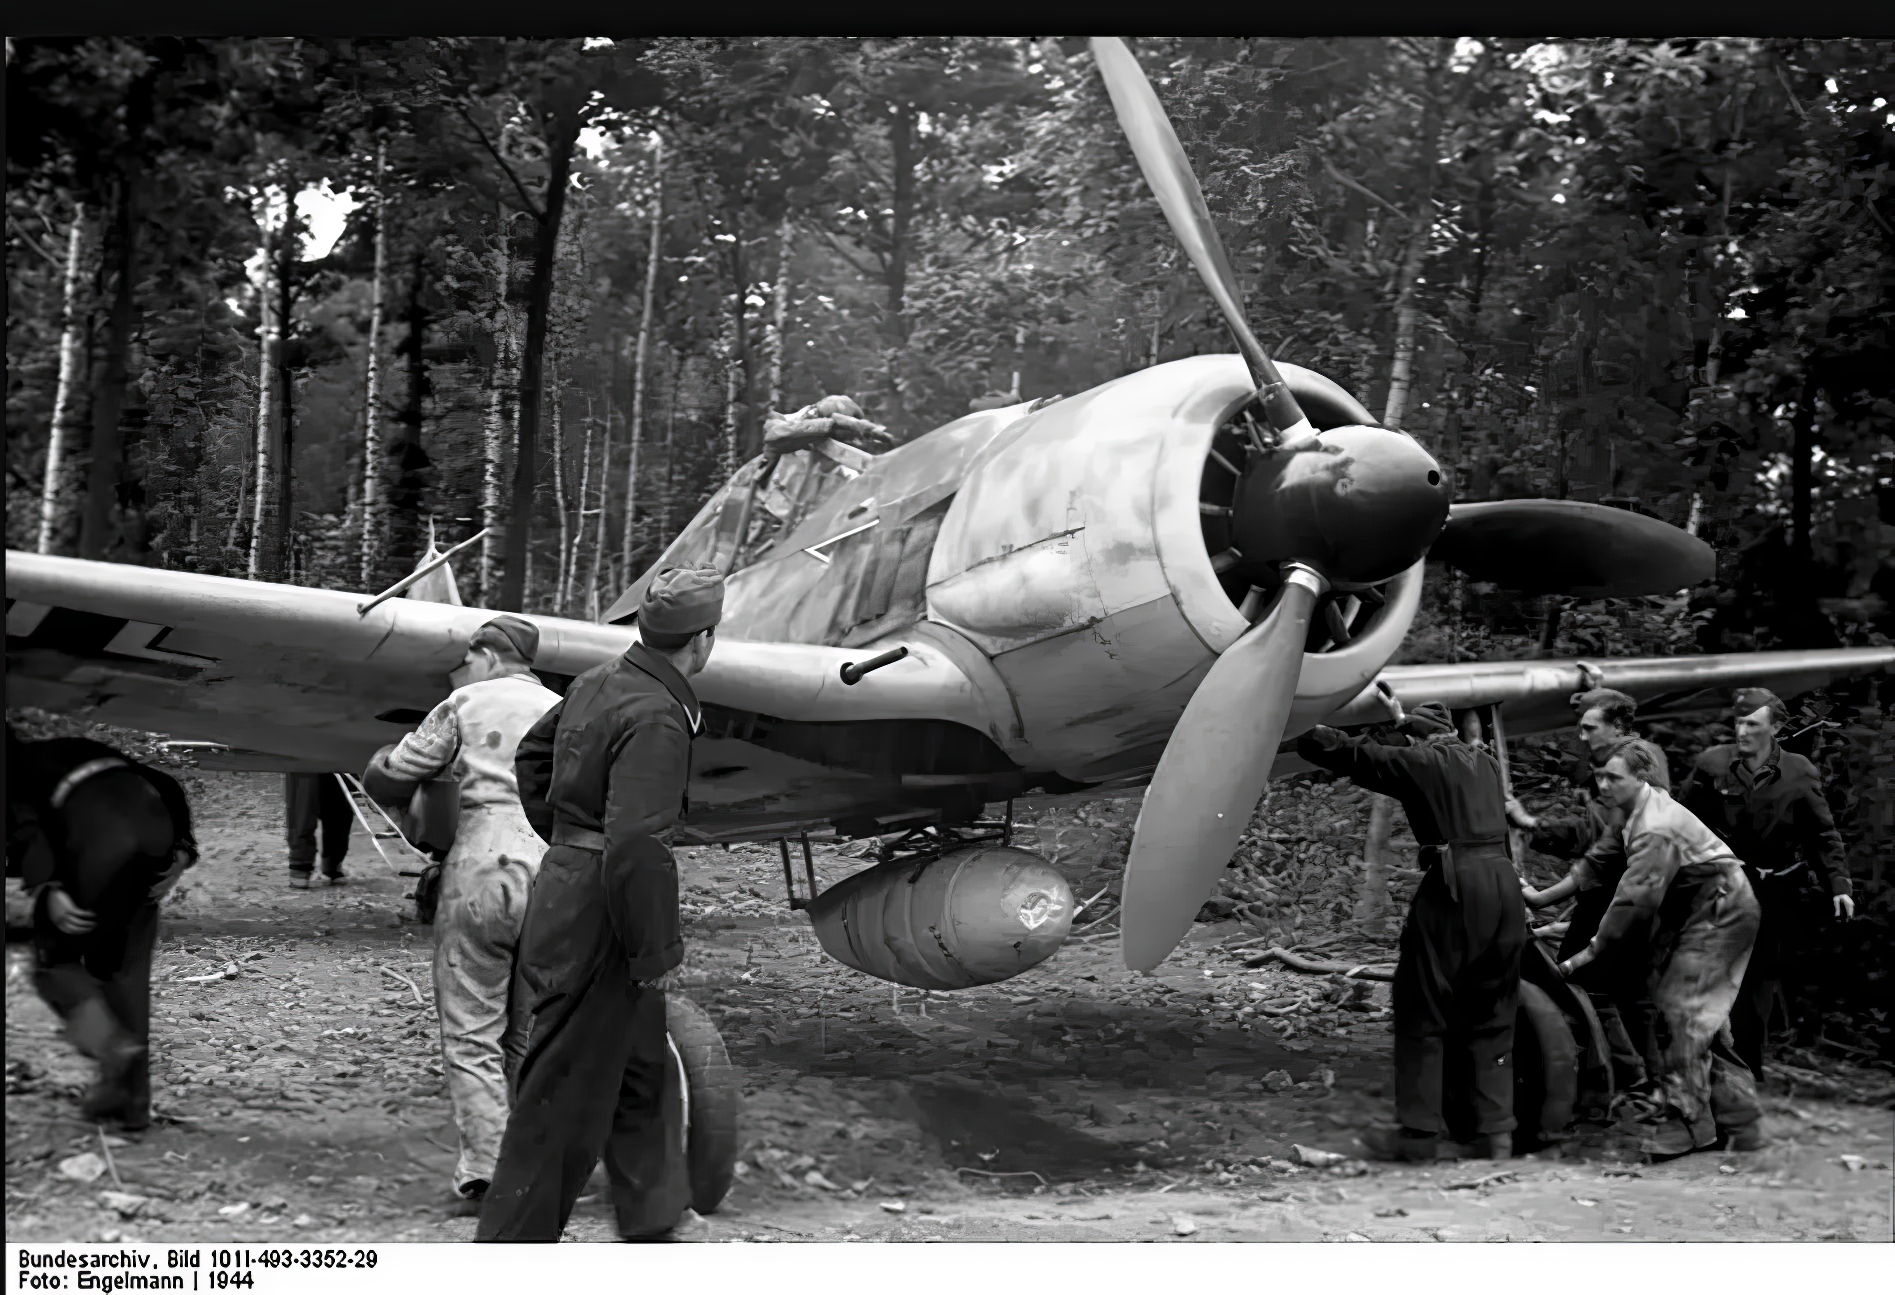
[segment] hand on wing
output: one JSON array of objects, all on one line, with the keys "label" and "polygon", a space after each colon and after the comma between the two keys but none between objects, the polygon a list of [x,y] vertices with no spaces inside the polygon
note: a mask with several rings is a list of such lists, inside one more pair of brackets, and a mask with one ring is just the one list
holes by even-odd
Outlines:
[{"label": "hand on wing", "polygon": [[96,914],[81,907],[60,888],[56,886],[49,888],[47,896],[47,915],[57,929],[68,935],[82,935],[90,933],[96,927]]}]

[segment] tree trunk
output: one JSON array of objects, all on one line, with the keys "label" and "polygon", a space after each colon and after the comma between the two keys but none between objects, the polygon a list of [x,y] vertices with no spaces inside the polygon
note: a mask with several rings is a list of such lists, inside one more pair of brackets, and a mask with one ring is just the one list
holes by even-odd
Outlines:
[{"label": "tree trunk", "polygon": [[733,366],[728,381],[741,386],[734,388],[729,410],[733,420],[732,467],[754,455],[761,447],[761,420],[757,418],[756,377],[748,317],[749,280],[740,210],[733,201],[725,212],[726,231],[734,236],[729,246],[728,266],[733,288],[730,311],[730,351]]},{"label": "tree trunk", "polygon": [[890,128],[891,176],[890,248],[885,265],[885,283],[890,343],[899,348],[906,343],[905,295],[909,248],[908,240],[914,212],[916,188],[915,175],[917,160],[915,148],[916,110],[911,103],[896,104]]},{"label": "tree trunk", "polygon": [[549,365],[550,384],[552,389],[551,412],[555,506],[558,520],[558,546],[552,611],[555,616],[564,616],[569,575],[571,532],[565,486],[565,467],[566,449],[563,427],[563,390],[555,354]]},{"label": "tree trunk", "polygon": [[790,268],[793,243],[793,225],[787,212],[781,220],[779,239],[779,253],[772,300],[772,323],[768,397],[765,408],[775,411],[781,409],[784,398],[783,375],[786,356],[787,312],[791,293]]},{"label": "tree trunk", "polygon": [[388,495],[387,566],[371,586],[382,583],[388,577],[411,568],[420,556],[418,516],[425,483],[422,473],[429,464],[421,446],[429,384],[424,342],[429,321],[426,305],[426,254],[418,250],[414,255],[404,312],[407,334],[398,350],[407,360],[407,382],[403,405],[397,417],[402,430],[400,437],[386,448],[393,485]]},{"label": "tree trunk", "polygon": [[1422,189],[1410,222],[1411,228],[1398,274],[1395,339],[1389,386],[1381,422],[1389,428],[1400,428],[1407,414],[1412,391],[1419,316],[1418,290],[1434,219],[1433,195],[1436,184],[1436,137],[1438,133],[1439,108],[1434,85],[1436,67],[1427,68],[1428,79],[1420,144],[1424,175]]},{"label": "tree trunk", "polygon": [[128,377],[127,360],[132,335],[137,323],[134,294],[136,264],[137,177],[127,171],[118,177],[115,195],[112,265],[115,284],[98,390],[92,400],[91,454],[82,519],[79,557],[103,561],[108,550],[114,509],[122,470],[122,436],[120,420]]},{"label": "tree trunk", "polygon": [[375,228],[370,324],[366,361],[364,434],[361,473],[360,584],[369,591],[377,568],[386,525],[382,487],[383,453],[379,426],[381,391],[381,346],[385,307],[386,242],[385,143],[378,145],[375,193],[373,197]]},{"label": "tree trunk", "polygon": [[288,362],[288,339],[293,335],[293,272],[298,241],[295,196],[300,184],[293,180],[287,186],[284,222],[278,241],[277,306],[279,409],[280,440],[277,461],[277,495],[276,572],[279,577],[289,579],[295,527],[294,495],[294,366]]},{"label": "tree trunk", "polygon": [[738,452],[740,419],[738,361],[735,327],[727,317],[724,327],[723,349],[725,361],[725,412],[724,443],[720,457],[720,477],[726,480],[733,474],[739,461]]},{"label": "tree trunk", "polygon": [[58,376],[45,462],[37,552],[51,555],[70,526],[70,513],[77,498],[76,483],[66,480],[71,474],[70,454],[79,433],[80,394],[85,360],[82,292],[86,207],[77,201],[69,233],[63,286],[62,315]]},{"label": "tree trunk", "polygon": [[1353,912],[1353,919],[1379,932],[1391,911],[1387,888],[1392,869],[1389,841],[1397,802],[1392,797],[1372,793],[1370,818],[1364,845],[1364,869],[1359,896]]},{"label": "tree trunk", "polygon": [[652,327],[657,279],[662,258],[663,198],[663,146],[660,138],[654,156],[654,201],[640,324],[637,336],[634,363],[630,456],[627,480],[626,508],[621,547],[621,573],[624,580],[630,581],[637,509],[638,477],[645,407],[649,344]]},{"label": "tree trunk", "polygon": [[683,359],[674,350],[672,354],[671,381],[668,404],[664,450],[664,484],[661,496],[660,539],[660,552],[672,543],[672,507],[675,488],[674,455],[677,404],[682,377]]},{"label": "tree trunk", "polygon": [[277,264],[270,226],[269,199],[264,197],[262,279],[258,290],[259,312],[258,400],[255,439],[255,476],[252,526],[246,575],[252,581],[270,575],[269,567],[275,555],[274,514],[278,501],[274,485],[280,337],[280,323],[275,317],[278,298],[273,290]]},{"label": "tree trunk", "polygon": [[547,179],[543,212],[539,220],[528,290],[526,334],[518,401],[518,431],[512,507],[507,530],[500,610],[521,610],[537,477],[537,436],[542,398],[542,379],[547,323],[560,224],[565,205],[571,161],[581,123],[577,113],[561,113],[547,122]]},{"label": "tree trunk", "polygon": [[488,531],[481,544],[478,577],[481,605],[490,606],[497,590],[495,577],[496,561],[501,551],[501,530],[502,461],[504,450],[505,395],[508,383],[509,335],[503,323],[494,334],[495,359],[489,383],[488,407],[483,421],[481,514],[481,524]]},{"label": "tree trunk", "polygon": [[564,601],[570,606],[574,601],[587,515],[586,500],[590,485],[592,445],[595,419],[590,396],[587,398],[588,409],[582,454],[581,473],[573,529],[572,550],[568,565],[567,580]]},{"label": "tree trunk", "polygon": [[612,420],[611,381],[609,378],[602,438],[597,525],[592,565],[588,580],[587,618],[597,621],[601,612],[601,579],[606,567],[606,560],[612,451]]}]

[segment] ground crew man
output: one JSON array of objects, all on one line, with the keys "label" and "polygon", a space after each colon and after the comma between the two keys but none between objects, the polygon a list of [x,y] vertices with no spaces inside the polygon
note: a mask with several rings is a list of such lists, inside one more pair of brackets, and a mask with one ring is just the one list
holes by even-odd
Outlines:
[{"label": "ground crew man", "polygon": [[1736,1051],[1760,1080],[1775,1002],[1781,994],[1800,1043],[1811,1044],[1821,1031],[1820,1008],[1803,1000],[1808,973],[1797,966],[1821,955],[1817,935],[1828,922],[1853,916],[1854,905],[1842,840],[1822,791],[1818,770],[1807,758],[1781,749],[1777,739],[1789,713],[1783,702],[1766,688],[1738,689],[1734,698],[1736,742],[1712,747],[1698,756],[1678,798],[1718,835],[1743,862],[1763,918],[1731,1022]]},{"label": "ground crew man", "polygon": [[459,1136],[454,1188],[461,1197],[477,1201],[491,1182],[508,1114],[508,1074],[524,1051],[527,1015],[511,993],[516,948],[533,881],[545,847],[522,811],[514,768],[515,751],[526,731],[560,700],[531,673],[540,634],[531,621],[503,614],[474,633],[462,664],[449,676],[455,690],[382,760],[384,771],[398,779],[418,782],[450,774],[458,784],[459,815],[453,844],[444,861],[435,925],[434,983],[443,1063]]},{"label": "ground crew man", "polygon": [[[1633,726],[1637,703],[1620,691],[1598,688],[1572,696],[1578,734],[1585,749],[1583,767],[1569,770],[1569,776],[1582,783],[1587,812],[1572,818],[1535,817],[1513,800],[1507,802],[1509,820],[1530,832],[1529,843],[1534,850],[1562,859],[1578,860],[1609,831],[1610,808],[1593,792],[1595,774],[1621,745],[1632,741],[1645,748],[1655,771],[1655,785],[1670,788],[1666,757],[1660,749],[1636,735]],[[1628,957],[1585,969],[1574,978],[1590,996],[1610,1047],[1615,1089],[1626,1090],[1646,1081],[1651,1068],[1651,1007],[1643,964]],[[1546,907],[1578,894],[1557,954],[1559,960],[1569,959],[1586,947],[1611,901],[1616,873],[1583,890],[1571,877],[1543,891],[1525,890],[1525,898],[1531,906]]]},{"label": "ground crew man", "polygon": [[1508,854],[1502,771],[1493,755],[1461,740],[1445,707],[1429,702],[1409,713],[1402,730],[1419,741],[1405,747],[1386,746],[1319,725],[1297,743],[1303,760],[1349,777],[1361,787],[1400,799],[1421,850],[1425,872],[1403,927],[1393,991],[1397,1114],[1401,1127],[1392,1139],[1364,1138],[1380,1153],[1404,1160],[1432,1161],[1439,1153],[1444,1120],[1443,1075],[1471,1068],[1475,1130],[1472,1154],[1486,1159],[1511,1156],[1514,1076],[1510,1062],[1526,923],[1519,884]]},{"label": "ground crew man", "polygon": [[722,609],[723,581],[714,568],[677,568],[658,575],[637,612],[640,640],[619,657],[575,679],[560,707],[544,716],[521,744],[516,766],[528,813],[552,841],[533,891],[520,947],[519,980],[535,1019],[492,1187],[482,1208],[477,1240],[557,1241],[592,1168],[604,1154],[620,1234],[627,1239],[664,1239],[689,1206],[681,1079],[667,1036],[665,995],[659,981],[682,961],[677,875],[668,833],[684,811],[692,736],[700,725],[700,706],[688,680],[707,662]]},{"label": "ground crew man", "polygon": [[342,868],[354,822],[353,812],[339,782],[333,773],[291,773],[284,775],[285,828],[289,855],[289,877],[291,888],[311,889],[318,850],[318,829],[320,825],[322,875],[330,885],[344,885],[348,879]]},{"label": "ground crew man", "polygon": [[1627,743],[1611,756],[1597,778],[1602,798],[1618,812],[1612,830],[1574,870],[1581,885],[1596,885],[1592,864],[1617,853],[1625,862],[1606,912],[1587,947],[1560,965],[1568,977],[1597,958],[1629,960],[1648,975],[1660,1021],[1654,1092],[1637,1117],[1642,1151],[1661,1159],[1726,1143],[1731,1150],[1750,1151],[1764,1146],[1753,1078],[1731,1048],[1728,1023],[1758,928],[1758,905],[1741,865],[1724,842],[1654,781],[1659,768],[1648,749]]},{"label": "ground crew man", "polygon": [[9,727],[7,745],[8,873],[19,875],[31,903],[35,989],[61,1017],[71,1044],[99,1063],[99,1077],[81,1103],[88,1120],[116,1119],[127,1130],[144,1129],[150,1122],[149,1045],[151,960],[158,927],[159,901],[197,857],[188,801],[176,780],[94,741],[72,738],[23,743]]}]

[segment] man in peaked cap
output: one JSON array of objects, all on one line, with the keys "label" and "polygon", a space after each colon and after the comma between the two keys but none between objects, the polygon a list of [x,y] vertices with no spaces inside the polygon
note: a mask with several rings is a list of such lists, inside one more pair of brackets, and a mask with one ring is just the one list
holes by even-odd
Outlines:
[{"label": "man in peaked cap", "polygon": [[620,1235],[630,1240],[667,1238],[687,1212],[690,1198],[684,1140],[682,1079],[668,1042],[663,978],[682,961],[676,866],[669,848],[671,829],[684,812],[692,740],[702,716],[689,680],[708,661],[723,602],[723,580],[714,568],[675,568],[654,579],[636,613],[640,640],[619,657],[578,677],[562,703],[540,720],[519,746],[516,767],[529,818],[552,843],[534,887],[521,944],[517,987],[535,1018],[494,1180],[481,1212],[477,1240],[557,1241],[594,1166],[603,1153]]},{"label": "man in peaked cap", "polygon": [[462,661],[448,676],[454,689],[413,732],[375,758],[376,771],[406,783],[452,776],[458,786],[458,815],[452,846],[445,859],[435,920],[434,982],[442,1060],[460,1141],[453,1186],[463,1200],[478,1201],[492,1180],[508,1113],[508,1073],[524,1050],[527,1017],[511,993],[515,954],[531,888],[545,848],[522,809],[514,768],[515,747],[536,721],[560,700],[531,672],[539,644],[539,629],[525,618],[502,614],[474,632]]},{"label": "man in peaked cap", "polygon": [[1406,747],[1388,746],[1319,725],[1297,743],[1298,756],[1320,767],[1349,777],[1359,786],[1400,799],[1415,835],[1425,871],[1402,930],[1393,994],[1398,1133],[1386,1139],[1364,1138],[1379,1154],[1406,1160],[1433,1161],[1446,1128],[1444,1097],[1445,1076],[1470,1069],[1475,1121],[1473,1155],[1505,1159],[1512,1154],[1514,1072],[1510,1064],[1522,953],[1527,937],[1519,882],[1508,856],[1504,789],[1499,763],[1489,751],[1462,741],[1445,706],[1427,702],[1411,711],[1400,727],[1414,742]]},{"label": "man in peaked cap", "polygon": [[1824,925],[1853,916],[1854,904],[1843,844],[1825,797],[1817,767],[1803,756],[1783,750],[1778,740],[1789,710],[1775,694],[1764,688],[1743,688],[1733,694],[1736,742],[1711,747],[1697,757],[1677,799],[1724,840],[1742,861],[1761,910],[1761,925],[1730,1022],[1738,1054],[1760,1079],[1775,1002],[1780,994],[1802,1042],[1811,1042],[1822,1026],[1818,1006],[1805,1000],[1809,965],[1822,956],[1817,946]]}]

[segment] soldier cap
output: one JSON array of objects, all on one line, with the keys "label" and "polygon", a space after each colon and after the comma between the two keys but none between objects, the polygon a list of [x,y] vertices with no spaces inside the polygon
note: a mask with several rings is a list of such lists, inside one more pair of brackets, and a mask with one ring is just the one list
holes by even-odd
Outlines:
[{"label": "soldier cap", "polygon": [[528,620],[512,615],[500,615],[488,621],[470,639],[470,648],[489,648],[504,655],[515,656],[530,665],[536,657],[540,635],[538,627]]},{"label": "soldier cap", "polygon": [[1774,720],[1779,724],[1787,721],[1789,712],[1784,702],[1770,690],[1758,687],[1736,689],[1733,700],[1735,714],[1740,717],[1749,715],[1761,708],[1768,707]]},{"label": "soldier cap", "polygon": [[1437,733],[1453,733],[1455,729],[1450,712],[1442,703],[1430,701],[1422,704],[1407,712],[1401,729],[1412,736],[1422,737]]},{"label": "soldier cap", "polygon": [[715,627],[721,619],[724,595],[724,580],[715,567],[674,567],[658,575],[647,589],[638,611],[638,622],[643,632],[668,638],[692,635]]}]

